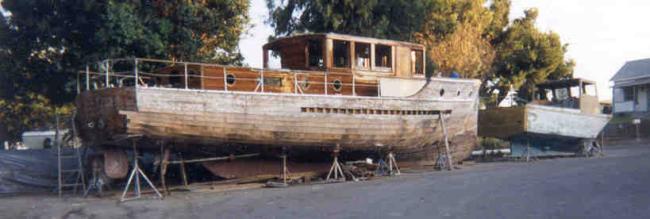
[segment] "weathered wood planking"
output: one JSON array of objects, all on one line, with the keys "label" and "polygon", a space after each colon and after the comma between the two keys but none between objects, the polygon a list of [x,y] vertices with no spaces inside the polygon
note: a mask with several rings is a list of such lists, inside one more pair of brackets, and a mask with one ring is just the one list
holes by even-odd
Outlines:
[{"label": "weathered wood planking", "polygon": [[[122,121],[114,121],[112,126],[122,126],[120,134],[131,134],[142,135],[155,139],[165,139],[174,141],[218,145],[228,143],[267,145],[271,147],[311,148],[328,147],[341,144],[344,150],[372,150],[381,145],[393,147],[400,156],[418,157],[424,159],[432,159],[436,157],[417,153],[433,153],[436,149],[431,146],[442,140],[437,114],[430,113],[441,111],[452,111],[446,116],[454,158],[462,159],[468,156],[476,142],[478,98],[477,96],[478,82],[470,80],[434,79],[414,96],[402,98],[326,95],[299,95],[288,93],[262,93],[231,91],[191,90],[167,88],[150,88],[141,87],[136,90],[118,88],[106,89],[112,93],[131,93],[132,98],[112,98],[119,101],[130,102],[131,107],[123,107],[126,103],[115,105],[102,105],[112,110],[99,110],[101,115],[86,117],[78,122],[82,124],[103,118],[121,116]],[[116,132],[110,135],[83,139],[99,144],[111,141]],[[99,93],[85,92],[85,99]],[[89,127],[82,127],[89,133],[97,131]],[[90,108],[85,105],[79,105],[83,108]]]}]

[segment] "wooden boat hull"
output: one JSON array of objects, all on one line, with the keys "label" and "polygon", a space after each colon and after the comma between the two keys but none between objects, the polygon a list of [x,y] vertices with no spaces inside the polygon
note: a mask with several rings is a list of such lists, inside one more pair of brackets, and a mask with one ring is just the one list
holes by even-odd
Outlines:
[{"label": "wooden boat hull", "polygon": [[414,95],[406,97],[373,97],[271,93],[235,92],[158,88],[113,88],[81,93],[77,101],[79,113],[77,120],[82,139],[91,145],[119,145],[118,141],[128,135],[138,135],[179,144],[195,144],[220,146],[227,145],[262,145],[266,147],[286,147],[290,149],[321,151],[338,145],[345,151],[373,151],[384,148],[391,148],[401,158],[434,160],[442,138],[438,113],[444,111],[454,159],[461,160],[467,158],[476,143],[478,107],[478,81],[470,80],[434,79]]}]

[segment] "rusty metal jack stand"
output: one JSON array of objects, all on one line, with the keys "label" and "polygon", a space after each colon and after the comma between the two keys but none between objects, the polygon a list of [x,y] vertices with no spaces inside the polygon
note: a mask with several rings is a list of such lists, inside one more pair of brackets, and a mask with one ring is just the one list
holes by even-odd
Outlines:
[{"label": "rusty metal jack stand", "polygon": [[330,169],[326,178],[326,181],[330,181],[330,179],[334,180],[335,181],[345,181],[345,176],[342,169],[339,160],[338,162],[338,157],[340,150],[340,145],[337,144],[336,148],[333,152],[333,156],[334,160],[331,168]]},{"label": "rusty metal jack stand", "polygon": [[[139,166],[138,161],[138,157],[136,145],[136,141],[134,138],[133,142],[134,160],[133,169],[128,180],[120,200],[122,202],[141,198],[140,177],[144,179],[157,195],[161,199],[163,198],[162,194],[156,188]],[[126,197],[128,191],[130,187],[132,181],[135,181],[134,185],[134,189],[135,197]]]}]

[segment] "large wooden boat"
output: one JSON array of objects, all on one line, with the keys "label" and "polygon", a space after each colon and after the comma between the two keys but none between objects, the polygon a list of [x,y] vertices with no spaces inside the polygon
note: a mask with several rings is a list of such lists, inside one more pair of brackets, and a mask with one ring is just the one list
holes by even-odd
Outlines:
[{"label": "large wooden boat", "polygon": [[[389,148],[396,153],[398,159],[421,160],[434,160],[443,138],[439,118],[444,118],[447,126],[453,159],[459,161],[468,157],[477,140],[478,90],[480,82],[476,80],[425,77],[425,48],[418,44],[334,34],[309,34],[278,39],[264,46],[264,69],[198,63],[165,61],[149,59],[129,59],[107,60],[81,74],[81,81],[86,80],[86,90],[80,93],[76,101],[78,112],[76,120],[81,137],[86,144],[108,147],[128,146],[122,141],[128,137],[139,136],[150,141],[140,146],[159,150],[159,141],[182,150],[207,147],[218,153],[230,154],[250,150],[262,150],[270,148],[283,148],[308,154],[326,151],[338,145],[343,153],[351,154],[376,151],[380,148]],[[271,55],[281,59],[281,69],[268,68]],[[330,157],[327,152],[317,156]]]},{"label": "large wooden boat", "polygon": [[522,106],[489,109],[479,111],[479,135],[485,137],[493,137],[510,140],[512,144],[511,149],[512,156],[551,156],[580,154],[586,152],[609,120],[610,116],[601,113],[600,107],[594,82],[582,79],[566,79],[568,80],[551,81],[537,85],[534,101]]}]

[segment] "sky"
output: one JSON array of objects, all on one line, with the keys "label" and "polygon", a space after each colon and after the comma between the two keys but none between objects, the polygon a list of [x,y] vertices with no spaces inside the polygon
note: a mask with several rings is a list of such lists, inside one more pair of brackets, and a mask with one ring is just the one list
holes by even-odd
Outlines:
[{"label": "sky", "polygon": [[[622,66],[627,61],[646,58],[650,58],[650,28],[647,23],[650,19],[650,0],[512,0],[510,19],[522,17],[525,9],[535,7],[539,9],[539,16],[536,24],[542,31],[552,31],[559,34],[563,43],[569,44],[567,57],[576,60],[574,76],[597,81],[599,95],[601,100],[611,99],[611,86],[609,80]],[[248,34],[243,37],[240,46],[246,63],[253,67],[262,67],[262,46],[267,40],[274,30],[264,23],[268,13],[264,0],[251,0],[250,17],[253,25]]]}]

